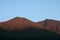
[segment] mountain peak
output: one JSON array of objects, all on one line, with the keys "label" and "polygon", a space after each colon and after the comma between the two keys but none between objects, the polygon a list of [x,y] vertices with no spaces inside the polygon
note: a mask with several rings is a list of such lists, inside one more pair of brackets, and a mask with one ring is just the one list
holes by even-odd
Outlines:
[{"label": "mountain peak", "polygon": [[46,19],[43,21],[49,21],[47,22],[51,21],[56,22],[60,22],[60,21],[51,19]]},{"label": "mountain peak", "polygon": [[17,17],[19,16],[15,17],[7,21],[18,21],[25,20],[29,20],[23,17]]},{"label": "mountain peak", "polygon": [[17,16],[14,18],[22,18],[18,16]]},{"label": "mountain peak", "polygon": [[24,17],[21,17],[15,16],[17,17],[13,18],[14,19],[20,19]]},{"label": "mountain peak", "polygon": [[25,18],[20,17],[17,17],[13,18],[7,21],[3,22],[0,23],[0,26],[5,29],[7,30],[11,29],[10,30],[16,29],[17,30],[19,30],[28,26],[32,25],[33,22]]}]

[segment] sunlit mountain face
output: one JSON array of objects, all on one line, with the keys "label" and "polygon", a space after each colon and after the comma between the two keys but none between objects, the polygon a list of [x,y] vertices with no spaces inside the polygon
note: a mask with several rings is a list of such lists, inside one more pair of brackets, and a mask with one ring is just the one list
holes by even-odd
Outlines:
[{"label": "sunlit mountain face", "polygon": [[[44,21],[34,22],[25,18],[20,17],[16,17],[14,18],[4,22],[0,22],[0,39],[2,40],[16,40],[20,39],[21,40],[21,39],[26,40],[24,39],[28,40],[26,39],[30,40],[28,39],[32,40],[34,39],[35,40],[39,40],[37,39],[44,40],[59,40],[60,38],[60,21],[50,19],[42,20]],[[3,38],[4,38],[5,39],[3,39]]]},{"label": "sunlit mountain face", "polygon": [[0,25],[1,26],[3,26],[1,27],[7,30],[15,30],[13,29],[17,30],[21,29],[32,24],[33,22],[27,19],[19,17],[16,17],[12,19],[5,22],[2,22]]}]

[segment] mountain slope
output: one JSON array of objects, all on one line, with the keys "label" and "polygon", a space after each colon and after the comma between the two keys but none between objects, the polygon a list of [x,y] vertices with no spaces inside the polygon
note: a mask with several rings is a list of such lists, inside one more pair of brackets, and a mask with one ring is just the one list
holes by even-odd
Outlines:
[{"label": "mountain slope", "polygon": [[18,30],[23,28],[32,24],[33,22],[27,19],[19,17],[16,17],[12,19],[5,22],[1,22],[0,25],[0,27],[5,29],[8,30],[12,30],[10,29],[14,30]]},{"label": "mountain slope", "polygon": [[28,27],[28,26],[32,26],[34,28],[44,29],[47,30],[60,34],[60,21],[53,20],[51,19],[47,19],[43,21],[37,22],[33,22],[25,18],[17,17],[13,18],[13,19],[3,22],[0,23],[0,28],[2,28],[6,30],[21,30]]},{"label": "mountain slope", "polygon": [[50,19],[45,19],[47,20],[43,21],[44,23],[43,27],[44,25],[44,29],[46,29],[57,33],[60,34],[60,21],[58,21]]},{"label": "mountain slope", "polygon": [[59,35],[53,32],[47,30],[34,28],[31,27],[29,28],[30,27],[26,28],[22,31],[16,31],[18,30],[14,31],[10,30],[5,30],[1,29],[0,34],[0,40],[6,40],[4,39],[9,40],[19,40],[17,39],[21,40],[19,39],[23,40],[22,39],[26,40],[24,39],[29,40],[39,40],[37,39],[42,40],[59,40],[60,39]]}]

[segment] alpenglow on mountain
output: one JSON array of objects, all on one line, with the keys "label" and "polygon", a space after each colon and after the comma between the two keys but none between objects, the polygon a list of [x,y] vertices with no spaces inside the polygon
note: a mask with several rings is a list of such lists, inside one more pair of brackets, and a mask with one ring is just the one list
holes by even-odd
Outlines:
[{"label": "alpenglow on mountain", "polygon": [[21,30],[25,28],[30,27],[41,29],[45,29],[56,33],[60,34],[60,21],[49,19],[47,19],[43,21],[38,22],[34,22],[25,18],[20,17],[16,17],[12,19],[4,22],[0,22],[0,28],[4,29],[5,30]]}]

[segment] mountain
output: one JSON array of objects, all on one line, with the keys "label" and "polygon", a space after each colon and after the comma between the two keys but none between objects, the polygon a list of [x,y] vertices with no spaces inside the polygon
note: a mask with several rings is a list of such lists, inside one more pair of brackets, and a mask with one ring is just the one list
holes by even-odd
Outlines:
[{"label": "mountain", "polygon": [[12,19],[4,22],[0,22],[0,28],[7,30],[21,30],[25,28],[28,28],[28,26],[31,27],[35,28],[48,30],[56,33],[60,34],[60,21],[49,19],[45,19],[47,20],[37,22],[33,22],[25,18],[20,17],[16,17]]},{"label": "mountain", "polygon": [[39,22],[38,23],[38,24],[42,24],[43,29],[49,30],[50,31],[55,32],[59,34],[60,34],[60,21],[50,19],[46,19],[46,20]]},{"label": "mountain", "polygon": [[21,30],[21,29],[31,25],[33,22],[27,19],[19,17],[16,17],[12,19],[5,22],[1,22],[0,24],[0,28],[2,28],[6,30]]},{"label": "mountain", "polygon": [[33,25],[35,28],[43,29],[43,22],[41,21],[39,22],[34,22]]},{"label": "mountain", "polygon": [[60,21],[50,19],[42,20],[44,21],[34,22],[29,20],[25,18],[20,17],[16,17],[14,18],[4,22],[0,22],[0,40],[60,40]]}]

